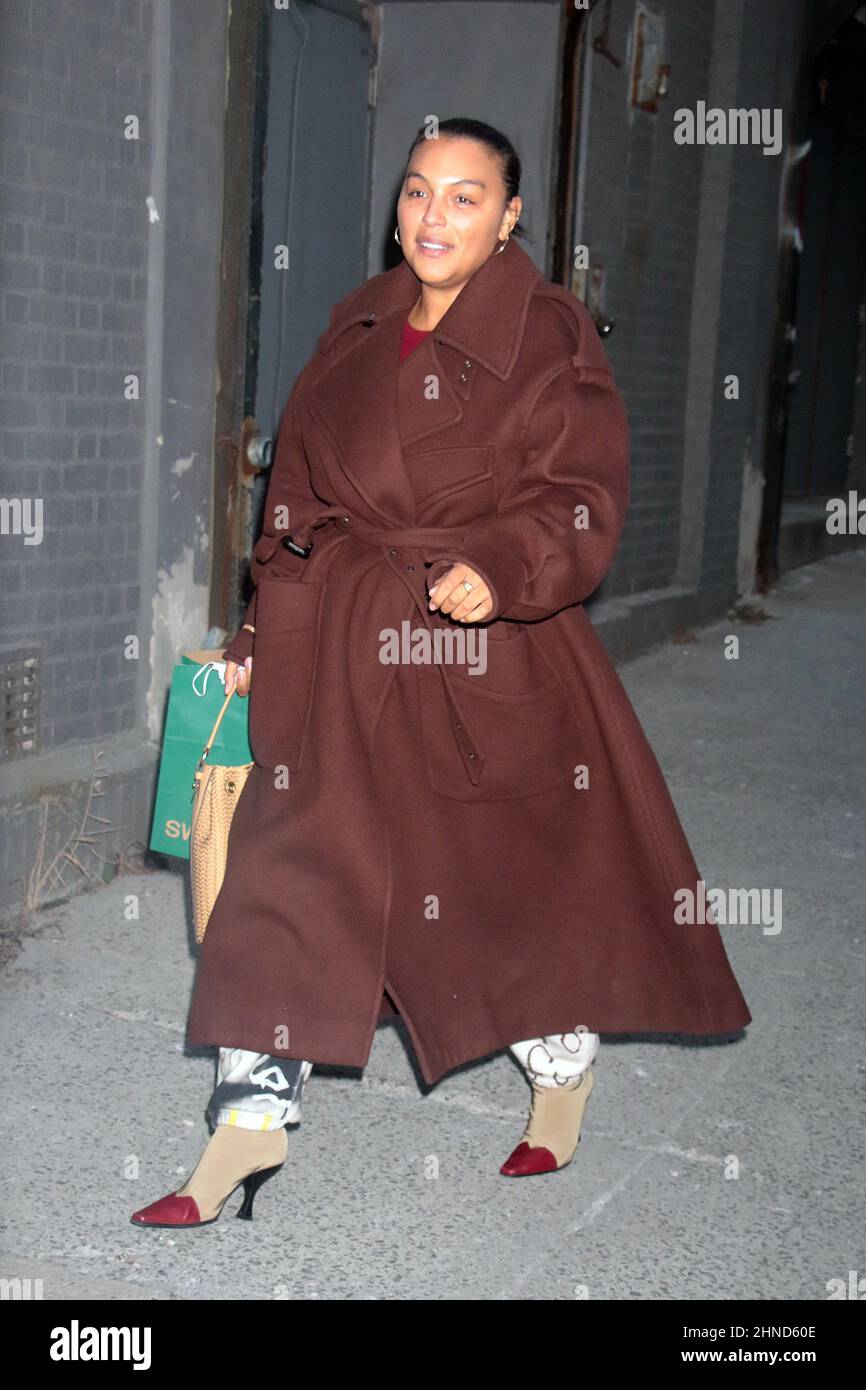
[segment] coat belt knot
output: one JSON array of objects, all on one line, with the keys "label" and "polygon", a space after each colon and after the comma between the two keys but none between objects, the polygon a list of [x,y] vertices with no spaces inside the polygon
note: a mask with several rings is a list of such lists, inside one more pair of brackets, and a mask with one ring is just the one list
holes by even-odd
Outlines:
[{"label": "coat belt knot", "polygon": [[[386,555],[400,547],[418,551],[424,561],[433,562],[445,550],[453,552],[463,539],[464,527],[428,527],[406,528],[372,525],[349,514],[345,507],[330,506],[320,510],[292,532],[284,541],[291,540],[294,548],[303,550],[310,546],[314,529],[329,522],[347,538],[353,537],[383,549]],[[479,783],[485,760],[474,737],[446,663],[439,663],[436,668],[440,673],[449,721],[456,746],[469,781],[475,786]],[[426,626],[432,635],[436,628],[434,614],[429,610],[425,593],[421,585],[406,585]]]}]

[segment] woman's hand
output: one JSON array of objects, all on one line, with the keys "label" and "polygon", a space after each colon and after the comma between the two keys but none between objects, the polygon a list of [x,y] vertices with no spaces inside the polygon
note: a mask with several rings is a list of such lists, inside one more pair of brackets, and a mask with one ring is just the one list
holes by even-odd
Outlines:
[{"label": "woman's hand", "polygon": [[[438,609],[457,621],[474,622],[482,621],[493,609],[493,600],[488,587],[476,572],[462,562],[453,565],[429,591],[431,600],[428,607],[433,610]],[[473,586],[469,592],[464,585],[464,580]]]},{"label": "woman's hand", "polygon": [[253,656],[246,658],[244,665],[240,666],[229,659],[226,663],[224,686],[227,695],[234,687],[235,678],[237,683],[236,693],[242,697],[246,697],[249,693],[252,670]]}]

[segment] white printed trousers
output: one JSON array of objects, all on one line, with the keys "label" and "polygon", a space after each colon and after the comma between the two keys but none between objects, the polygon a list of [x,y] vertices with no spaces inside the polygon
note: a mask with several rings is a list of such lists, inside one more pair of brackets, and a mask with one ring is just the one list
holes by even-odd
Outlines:
[{"label": "white printed trousers", "polygon": [[[254,1130],[269,1130],[300,1120],[303,1089],[313,1067],[311,1062],[277,1057],[236,1048],[220,1047],[217,1068],[217,1083],[206,1109],[211,1125],[230,1124]],[[564,1086],[575,1080],[591,1066],[599,1051],[600,1035],[584,1030],[524,1040],[510,1045],[509,1050],[523,1067],[530,1082],[541,1087]]]}]

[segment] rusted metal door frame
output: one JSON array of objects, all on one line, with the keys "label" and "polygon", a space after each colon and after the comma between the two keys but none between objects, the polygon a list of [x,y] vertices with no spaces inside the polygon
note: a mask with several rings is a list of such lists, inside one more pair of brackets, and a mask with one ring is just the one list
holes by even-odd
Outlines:
[{"label": "rusted metal door frame", "polygon": [[261,261],[261,206],[267,100],[270,17],[269,6],[228,3],[227,15],[224,192],[221,244],[219,305],[216,343],[217,361],[211,508],[211,563],[209,593],[209,624],[233,633],[241,614],[240,580],[245,558],[250,489],[239,485],[238,457],[247,455],[237,422],[248,420],[254,385],[258,291]]},{"label": "rusted metal door frame", "polygon": [[557,93],[557,108],[552,151],[553,166],[548,275],[551,280],[571,289],[574,251],[573,243],[580,126],[581,80],[583,49],[589,33],[589,19],[600,0],[593,0],[588,9],[576,9],[572,0],[561,0],[559,47],[560,54]]}]

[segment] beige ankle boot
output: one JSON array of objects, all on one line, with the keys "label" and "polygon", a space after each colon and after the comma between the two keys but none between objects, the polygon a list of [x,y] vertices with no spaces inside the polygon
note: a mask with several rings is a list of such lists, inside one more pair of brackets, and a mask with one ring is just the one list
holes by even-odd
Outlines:
[{"label": "beige ankle boot", "polygon": [[532,1096],[529,1119],[520,1142],[499,1170],[505,1176],[521,1176],[559,1170],[571,1162],[579,1141],[585,1108],[594,1084],[593,1072],[590,1067],[577,1081],[561,1087],[544,1087],[531,1084]]}]

